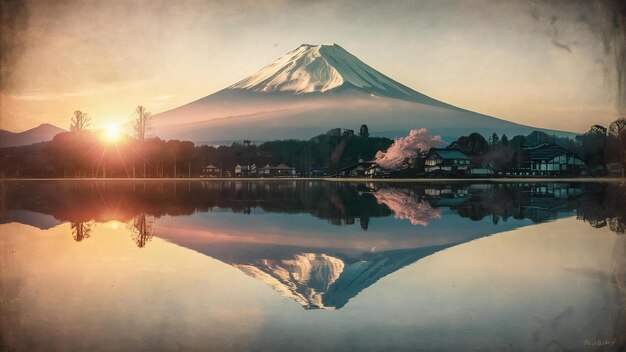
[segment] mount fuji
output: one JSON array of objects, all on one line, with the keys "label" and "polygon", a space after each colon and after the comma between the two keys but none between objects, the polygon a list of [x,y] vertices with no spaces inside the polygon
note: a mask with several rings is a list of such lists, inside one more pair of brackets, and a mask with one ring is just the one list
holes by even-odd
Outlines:
[{"label": "mount fuji", "polygon": [[336,127],[357,129],[362,124],[367,124],[375,136],[396,137],[406,135],[409,130],[423,127],[450,140],[475,131],[486,136],[494,132],[510,135],[527,134],[536,130],[559,135],[573,135],[572,133],[534,128],[459,108],[420,93],[386,76],[368,65],[338,45],[312,45],[304,44],[247,78],[220,91],[182,106],[154,115],[153,130],[159,137],[169,139],[173,138],[190,140],[197,142],[239,140],[243,139],[266,140],[296,138],[307,139]]}]

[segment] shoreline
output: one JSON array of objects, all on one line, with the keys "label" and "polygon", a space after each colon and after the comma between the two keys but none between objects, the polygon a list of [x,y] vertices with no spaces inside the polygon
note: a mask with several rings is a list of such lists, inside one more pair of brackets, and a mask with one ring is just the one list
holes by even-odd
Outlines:
[{"label": "shoreline", "polygon": [[398,178],[343,178],[321,177],[292,177],[254,178],[195,178],[190,178],[0,178],[0,182],[7,181],[101,181],[105,182],[114,181],[142,182],[175,181],[210,181],[234,181],[257,182],[298,181],[334,182],[397,183],[475,183],[479,182],[496,183],[510,183],[514,182],[525,183],[560,182],[585,182],[589,183],[598,182],[626,183],[626,178],[613,178],[603,177],[599,178],[589,177],[565,178],[408,178],[404,179]]}]

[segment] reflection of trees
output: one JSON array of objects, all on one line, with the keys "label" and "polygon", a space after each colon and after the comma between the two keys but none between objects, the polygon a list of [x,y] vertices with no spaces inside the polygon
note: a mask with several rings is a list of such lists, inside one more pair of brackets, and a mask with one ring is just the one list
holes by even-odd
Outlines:
[{"label": "reflection of trees", "polygon": [[[398,218],[410,220],[413,224],[426,225],[432,217],[440,216],[438,209],[449,209],[460,216],[474,220],[490,219],[495,223],[511,219],[530,219],[535,222],[549,221],[576,212],[579,218],[597,227],[606,226],[619,233],[626,231],[626,186],[613,183],[557,183],[553,182],[488,184],[484,183],[405,183],[298,182],[289,180],[277,182],[256,182],[226,181],[190,182],[186,181],[133,183],[112,181],[108,182],[68,181],[60,185],[54,182],[36,181],[23,182],[3,181],[0,186],[0,212],[4,203],[7,214],[12,210],[27,210],[54,216],[58,220],[73,223],[119,221],[127,223],[138,222],[138,228],[144,228],[138,242],[144,245],[150,238],[149,226],[141,226],[143,220],[138,218],[142,213],[147,217],[190,215],[196,212],[208,212],[218,208],[246,214],[260,210],[264,212],[289,214],[304,213],[337,225],[349,225],[359,223],[363,230],[367,229],[372,221],[395,213]],[[76,238],[83,239],[87,230],[75,228]]]},{"label": "reflection of trees", "polygon": [[147,242],[151,240],[154,234],[154,218],[143,213],[134,217],[134,218],[130,227],[132,239],[139,248],[143,248]]},{"label": "reflection of trees", "polygon": [[408,192],[398,189],[382,189],[375,192],[374,194],[379,204],[384,204],[391,210],[394,212],[396,218],[409,220],[414,225],[420,225],[427,226],[431,218],[441,218],[441,212],[437,209],[432,207],[428,201],[418,199],[413,195]]},{"label": "reflection of trees", "polygon": [[588,186],[584,197],[581,198],[577,205],[577,218],[588,223],[592,226],[598,228],[608,226],[611,231],[618,233],[626,233],[626,186],[621,184],[611,183],[609,184],[597,183]]},{"label": "reflection of trees", "polygon": [[72,235],[75,241],[79,242],[83,240],[90,237],[92,230],[92,224],[89,222],[73,222],[71,223]]},{"label": "reflection of trees", "polygon": [[622,217],[614,217],[616,218],[611,218],[607,219],[609,227],[610,230],[617,233],[625,233],[626,229],[626,218]]},{"label": "reflection of trees", "polygon": [[367,230],[369,227],[370,218],[366,216],[364,216],[360,218],[360,225],[362,230],[367,231]]},{"label": "reflection of trees", "polygon": [[267,212],[291,214],[306,213],[334,224],[344,225],[363,216],[371,218],[385,217],[391,214],[388,208],[377,203],[373,197],[362,184],[282,181],[254,182],[230,181],[218,182],[210,181],[192,182],[184,181],[132,183],[121,181],[68,181],[59,186],[54,183],[42,181],[34,181],[27,186],[21,182],[7,182],[7,205],[14,209],[25,209],[54,216],[57,220],[70,222],[85,221],[107,222],[113,220],[129,222],[139,214],[144,213],[157,218],[166,215],[175,216],[192,214],[196,212],[209,212],[216,208],[230,209],[234,212],[247,214],[260,210]]}]

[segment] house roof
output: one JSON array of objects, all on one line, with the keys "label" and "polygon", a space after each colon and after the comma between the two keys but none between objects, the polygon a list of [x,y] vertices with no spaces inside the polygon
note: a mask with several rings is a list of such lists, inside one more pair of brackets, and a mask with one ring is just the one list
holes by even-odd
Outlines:
[{"label": "house roof", "polygon": [[458,149],[435,149],[430,152],[432,153],[430,154],[435,153],[441,157],[443,159],[460,159],[469,160],[469,157]]},{"label": "house roof", "polygon": [[203,168],[208,169],[219,169],[219,168],[211,164],[208,165]]},{"label": "house roof", "polygon": [[268,164],[265,166],[258,169],[262,169],[279,170],[290,170],[294,169],[294,168],[284,164],[280,164],[276,166],[271,166]]},{"label": "house roof", "polygon": [[366,168],[370,166],[375,163],[372,161],[359,161],[344,167],[338,170],[338,172],[341,172],[355,168],[359,166]]},{"label": "house roof", "polygon": [[546,143],[530,148],[524,148],[524,150],[528,155],[531,160],[549,160],[555,157],[564,153],[571,153],[571,152],[559,145],[550,143]]},{"label": "house roof", "polygon": [[275,168],[275,169],[290,170],[294,168],[291,167],[286,165],[281,163],[282,164],[277,165]]}]

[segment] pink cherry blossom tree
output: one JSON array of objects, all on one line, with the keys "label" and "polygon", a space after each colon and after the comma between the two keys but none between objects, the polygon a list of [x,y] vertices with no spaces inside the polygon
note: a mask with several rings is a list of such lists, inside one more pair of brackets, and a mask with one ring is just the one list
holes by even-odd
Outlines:
[{"label": "pink cherry blossom tree", "polygon": [[374,161],[383,168],[394,170],[399,169],[404,165],[417,156],[425,153],[431,148],[439,146],[443,142],[440,136],[430,136],[427,129],[422,128],[417,130],[411,130],[408,135],[408,136],[395,139],[393,144],[385,152],[379,151],[376,155]]}]

